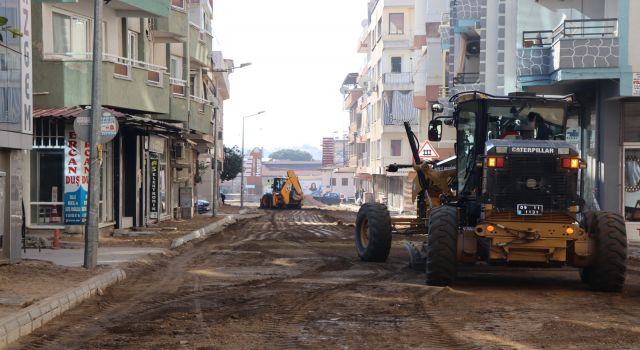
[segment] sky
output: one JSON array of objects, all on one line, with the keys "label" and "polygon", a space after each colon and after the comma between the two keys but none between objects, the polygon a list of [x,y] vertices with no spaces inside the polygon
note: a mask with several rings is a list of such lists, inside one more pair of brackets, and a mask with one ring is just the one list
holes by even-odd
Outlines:
[{"label": "sky", "polygon": [[245,62],[252,62],[251,66],[236,70],[230,76],[231,98],[224,103],[224,146],[241,145],[242,117],[264,110],[264,114],[246,119],[245,130],[245,151],[255,147],[263,147],[270,150],[282,148],[300,148],[306,145],[320,148],[322,138],[346,133],[348,125],[348,113],[342,109],[343,96],[338,92],[347,73],[360,71],[364,63],[364,54],[357,54],[357,42],[362,32],[361,21],[367,17],[367,0],[325,0],[319,1],[297,0],[214,0],[214,50],[221,50],[225,58],[234,60],[236,67]]}]

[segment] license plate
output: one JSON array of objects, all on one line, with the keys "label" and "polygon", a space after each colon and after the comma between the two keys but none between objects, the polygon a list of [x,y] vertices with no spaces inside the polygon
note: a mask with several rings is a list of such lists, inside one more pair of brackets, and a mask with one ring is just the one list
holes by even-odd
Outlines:
[{"label": "license plate", "polygon": [[543,213],[543,205],[518,204],[517,207],[517,215],[526,216],[531,216],[542,215]]}]

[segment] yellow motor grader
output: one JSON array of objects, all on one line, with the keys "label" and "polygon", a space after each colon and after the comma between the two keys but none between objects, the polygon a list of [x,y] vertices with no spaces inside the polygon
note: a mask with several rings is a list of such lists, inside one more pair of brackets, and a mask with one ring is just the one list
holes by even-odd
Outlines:
[{"label": "yellow motor grader", "polygon": [[[425,267],[427,285],[448,285],[455,280],[458,268],[462,264],[478,264],[512,266],[556,267],[571,266],[579,268],[581,280],[595,289],[605,291],[620,291],[623,287],[626,273],[627,239],[623,217],[617,213],[587,209],[584,186],[586,164],[579,156],[585,148],[575,126],[580,126],[582,110],[572,95],[558,97],[540,96],[529,93],[515,93],[508,96],[493,96],[477,90],[454,95],[451,99],[454,109],[453,116],[438,116],[444,108],[436,104],[432,109],[434,115],[429,125],[429,141],[440,141],[443,124],[455,128],[457,133],[455,170],[438,170],[433,163],[420,162],[415,137],[409,126],[405,123],[415,161],[413,165],[390,165],[388,171],[410,166],[416,170],[420,188],[417,198],[418,220],[424,224],[422,232],[427,238],[421,248],[410,247],[412,260],[420,260]],[[363,261],[385,261],[390,251],[394,222],[383,204],[369,203],[362,206],[357,217],[355,231],[356,251]],[[437,193],[438,201],[430,198]]]}]

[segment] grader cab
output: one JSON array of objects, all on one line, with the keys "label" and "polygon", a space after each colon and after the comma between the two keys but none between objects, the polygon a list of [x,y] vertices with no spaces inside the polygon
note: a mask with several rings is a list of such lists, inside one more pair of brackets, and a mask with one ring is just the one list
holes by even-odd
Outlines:
[{"label": "grader cab", "polygon": [[[409,166],[415,168],[420,184],[420,192],[417,197],[418,221],[425,223],[422,233],[427,236],[421,247],[409,247],[413,260],[420,260],[425,267],[427,284],[446,285],[454,282],[460,264],[551,267],[571,266],[579,268],[581,279],[595,289],[607,291],[620,291],[624,285],[626,269],[627,241],[623,218],[617,213],[586,209],[591,206],[585,200],[586,163],[580,158],[580,138],[574,137],[580,124],[581,109],[572,96],[548,97],[520,93],[501,97],[473,91],[453,96],[454,112],[452,116],[435,116],[441,109],[436,107],[428,132],[430,141],[439,141],[445,125],[455,127],[457,133],[455,171],[435,170],[432,163],[419,162],[415,139],[409,125],[405,125],[415,159],[414,165],[391,165],[388,170]],[[384,261],[389,254],[394,224],[383,204],[371,203],[363,205],[358,214],[355,235],[357,253],[363,261]],[[439,198],[435,201],[431,198],[435,192]]]}]

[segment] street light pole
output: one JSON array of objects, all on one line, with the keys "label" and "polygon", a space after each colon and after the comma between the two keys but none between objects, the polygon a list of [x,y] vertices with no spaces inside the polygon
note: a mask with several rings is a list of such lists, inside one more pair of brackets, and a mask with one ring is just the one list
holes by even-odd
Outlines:
[{"label": "street light pole", "polygon": [[242,163],[241,180],[240,189],[240,200],[241,208],[243,208],[244,202],[244,179],[245,165],[244,167],[245,161],[244,136],[245,134],[245,120],[250,117],[256,116],[264,113],[266,111],[261,111],[259,112],[251,115],[245,116],[243,117],[242,128],[242,147],[241,151]]},{"label": "street light pole", "polygon": [[99,146],[101,143],[101,119],[102,111],[100,97],[101,99],[102,69],[102,26],[103,0],[94,0],[94,26],[92,80],[91,112],[90,123],[91,127],[90,138],[90,161],[89,178],[87,200],[88,204],[85,231],[85,240],[84,267],[88,269],[93,269],[97,266],[99,223],[100,177],[100,154],[101,150]]}]

